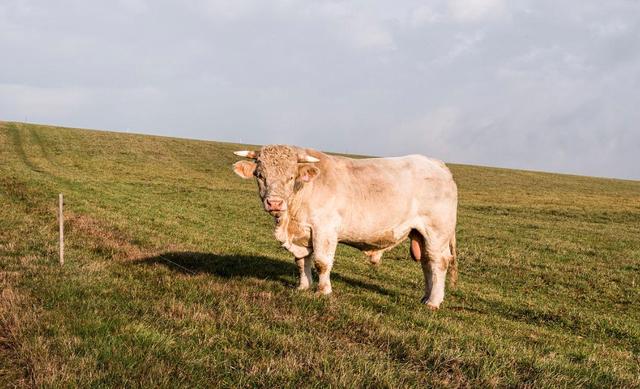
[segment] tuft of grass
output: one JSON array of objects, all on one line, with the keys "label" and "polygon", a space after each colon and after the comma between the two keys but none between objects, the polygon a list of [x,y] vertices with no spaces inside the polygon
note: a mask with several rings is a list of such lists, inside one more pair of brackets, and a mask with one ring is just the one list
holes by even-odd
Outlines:
[{"label": "tuft of grass", "polygon": [[[406,244],[388,253],[378,268],[370,267],[361,252],[340,246],[333,274],[334,294],[326,299],[295,291],[296,270],[291,257],[272,237],[273,221],[261,210],[253,183],[237,179],[231,171],[232,151],[246,146],[231,144],[0,122],[0,381],[12,386],[184,386],[336,387],[483,386],[573,386],[640,387],[640,182],[452,165],[460,194],[458,237],[460,280],[457,289],[449,289],[441,311],[433,313],[421,306],[422,275],[418,265],[409,260]],[[66,265],[57,265],[56,204],[58,192],[66,194]]]}]

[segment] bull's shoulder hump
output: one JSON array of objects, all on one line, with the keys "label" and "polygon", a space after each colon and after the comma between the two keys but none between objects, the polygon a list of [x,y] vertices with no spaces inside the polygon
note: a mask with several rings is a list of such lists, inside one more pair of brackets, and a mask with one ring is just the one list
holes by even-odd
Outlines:
[{"label": "bull's shoulder hump", "polygon": [[436,165],[440,167],[447,168],[445,162],[439,159],[425,156],[424,155],[416,154],[410,154],[412,155],[408,155],[404,158],[415,160],[415,161],[432,165]]},{"label": "bull's shoulder hump", "polygon": [[444,165],[443,161],[438,159],[419,154],[412,154],[397,158],[404,158],[413,160],[421,162],[431,163],[433,164]]},{"label": "bull's shoulder hump", "polygon": [[333,167],[341,166],[348,171],[366,172],[381,170],[387,171],[390,169],[407,169],[426,172],[431,176],[442,176],[451,177],[451,172],[443,161],[418,154],[413,154],[404,156],[390,157],[358,158],[352,158],[341,156],[327,156],[334,162]]},{"label": "bull's shoulder hump", "polygon": [[419,154],[412,154],[408,155],[395,157],[371,158],[358,160],[361,161],[370,161],[373,163],[379,162],[384,163],[387,161],[390,162],[411,163],[409,164],[424,165],[442,167],[446,169],[446,164],[441,160],[429,157]]},{"label": "bull's shoulder hump", "polygon": [[446,164],[441,160],[433,158],[418,154],[413,154],[402,157],[397,157],[405,160],[412,166],[426,174],[433,177],[439,177],[449,179],[453,179],[452,174],[450,170]]}]

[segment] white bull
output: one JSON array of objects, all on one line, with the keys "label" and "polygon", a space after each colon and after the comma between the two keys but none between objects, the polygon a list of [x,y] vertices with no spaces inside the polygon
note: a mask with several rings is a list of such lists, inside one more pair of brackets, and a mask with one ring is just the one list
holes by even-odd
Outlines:
[{"label": "white bull", "polygon": [[234,154],[251,159],[236,162],[233,167],[236,174],[245,179],[255,176],[264,208],[276,219],[275,237],[294,255],[300,274],[298,290],[308,289],[312,284],[312,264],[316,267],[319,276],[318,293],[327,295],[332,291],[330,276],[337,244],[343,243],[362,250],[374,264],[379,263],[383,252],[410,238],[410,254],[416,261],[420,260],[425,280],[425,289],[422,301],[432,309],[437,309],[443,301],[446,273],[449,268],[453,284],[457,277],[455,242],[455,234],[457,211],[457,188],[449,170],[443,162],[418,155],[390,158],[354,159],[328,155],[314,150],[282,145],[268,145],[257,151],[239,151]]}]

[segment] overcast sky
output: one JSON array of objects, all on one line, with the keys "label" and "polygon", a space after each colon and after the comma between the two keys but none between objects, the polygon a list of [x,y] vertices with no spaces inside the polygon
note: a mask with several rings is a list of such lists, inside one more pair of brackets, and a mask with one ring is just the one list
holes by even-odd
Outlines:
[{"label": "overcast sky", "polygon": [[416,152],[455,162],[614,177],[640,179],[640,0],[525,0],[335,1],[195,0],[170,2],[154,0],[86,1],[0,0],[0,119],[251,143],[289,143],[332,151],[389,156]]}]

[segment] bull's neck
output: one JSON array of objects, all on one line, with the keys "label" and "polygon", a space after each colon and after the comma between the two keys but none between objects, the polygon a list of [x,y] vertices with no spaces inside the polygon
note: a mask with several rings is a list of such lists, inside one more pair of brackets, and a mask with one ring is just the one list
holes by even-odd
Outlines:
[{"label": "bull's neck", "polygon": [[307,184],[299,190],[292,195],[290,199],[287,203],[287,212],[279,218],[276,218],[276,228],[286,228],[289,222],[294,221],[298,221],[299,217],[299,214],[302,209],[302,200],[304,193],[308,191],[310,184]]}]

